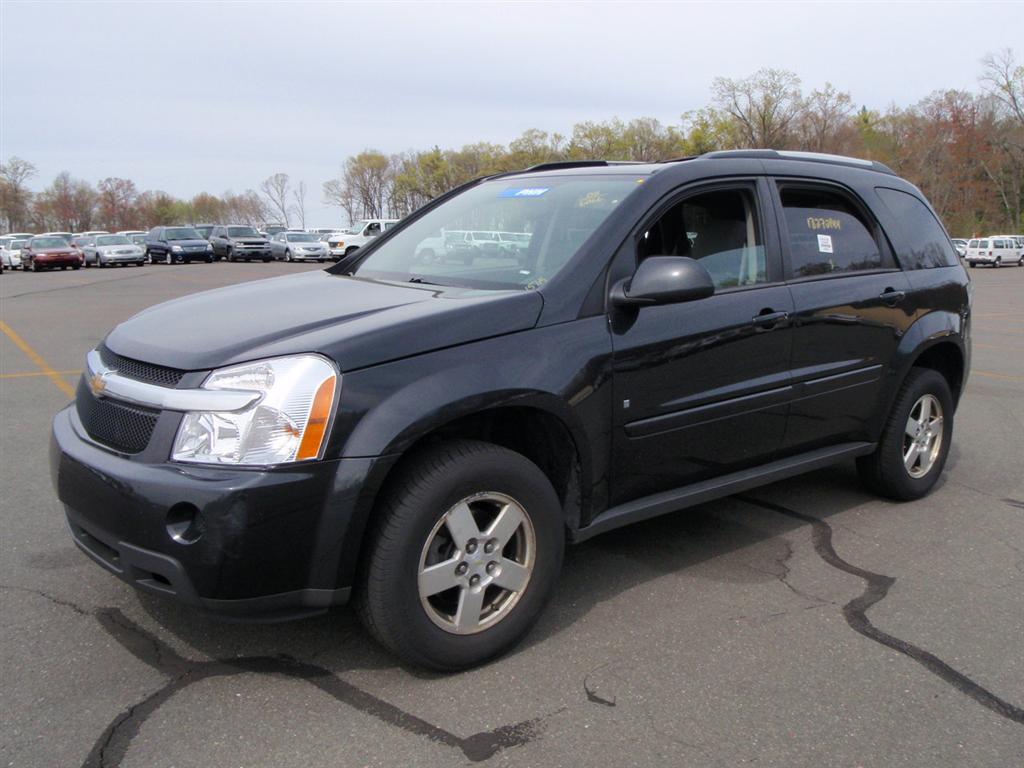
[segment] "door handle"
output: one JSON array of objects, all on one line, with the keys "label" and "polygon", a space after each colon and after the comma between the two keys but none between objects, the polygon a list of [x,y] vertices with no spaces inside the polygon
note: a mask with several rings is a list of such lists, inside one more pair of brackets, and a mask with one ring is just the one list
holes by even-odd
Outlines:
[{"label": "door handle", "polygon": [[757,330],[771,330],[780,322],[788,318],[789,314],[786,312],[777,312],[767,309],[752,318],[752,323]]},{"label": "door handle", "polygon": [[906,293],[903,291],[899,291],[888,289],[878,296],[889,306],[894,306],[903,301],[906,297]]}]

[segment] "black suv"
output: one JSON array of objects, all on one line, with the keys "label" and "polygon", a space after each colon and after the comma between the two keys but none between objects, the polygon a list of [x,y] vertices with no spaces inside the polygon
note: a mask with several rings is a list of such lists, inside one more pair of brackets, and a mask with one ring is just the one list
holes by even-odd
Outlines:
[{"label": "black suv", "polygon": [[253,227],[245,225],[218,225],[213,228],[209,238],[216,258],[222,257],[229,261],[243,260],[250,261],[254,259],[269,262],[272,258],[269,241]]},{"label": "black suv", "polygon": [[158,226],[151,229],[146,236],[144,247],[146,260],[150,263],[182,264],[194,261],[204,261],[210,264],[213,260],[213,251],[209,242],[203,238],[201,234],[191,227],[181,226]]},{"label": "black suv", "polygon": [[[927,493],[941,474],[950,446],[954,414],[969,368],[970,285],[949,238],[920,191],[875,162],[771,151],[736,151],[661,164],[557,163],[474,181],[430,203],[354,255],[326,270],[238,285],[155,306],[116,327],[89,357],[75,403],[55,416],[51,471],[75,541],[98,564],[139,588],[182,600],[208,612],[279,618],[317,613],[352,596],[370,633],[407,662],[438,669],[463,669],[506,651],[529,630],[553,590],[565,546],[637,521],[852,458],[868,486],[891,499],[915,499]],[[421,243],[444,231],[520,232],[522,252],[479,256],[471,264],[417,259]]]}]

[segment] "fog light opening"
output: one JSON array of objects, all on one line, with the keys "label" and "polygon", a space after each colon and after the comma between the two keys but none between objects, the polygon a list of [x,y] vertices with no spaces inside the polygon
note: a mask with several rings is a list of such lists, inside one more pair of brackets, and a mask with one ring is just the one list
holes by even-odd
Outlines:
[{"label": "fog light opening", "polygon": [[166,530],[169,536],[175,541],[181,544],[192,544],[200,538],[203,532],[202,517],[199,510],[195,505],[188,503],[179,503],[170,508],[167,514]]}]

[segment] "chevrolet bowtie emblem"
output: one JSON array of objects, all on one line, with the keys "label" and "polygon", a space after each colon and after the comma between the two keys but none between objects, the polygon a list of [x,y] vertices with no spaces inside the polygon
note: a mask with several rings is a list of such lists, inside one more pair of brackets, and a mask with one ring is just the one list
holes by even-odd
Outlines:
[{"label": "chevrolet bowtie emblem", "polygon": [[100,397],[106,390],[106,377],[115,372],[110,369],[94,373],[88,379],[90,389],[94,396]]}]

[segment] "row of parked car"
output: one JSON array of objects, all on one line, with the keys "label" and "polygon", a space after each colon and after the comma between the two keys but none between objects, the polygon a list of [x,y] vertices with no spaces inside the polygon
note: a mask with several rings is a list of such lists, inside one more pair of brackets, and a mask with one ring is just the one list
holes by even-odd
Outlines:
[{"label": "row of parked car", "polygon": [[[342,230],[315,229],[309,230],[289,229],[273,225],[260,229],[247,225],[202,224],[194,226],[158,226],[147,231],[129,230],[112,233],[106,231],[30,233],[14,233],[0,237],[0,264],[3,268],[31,270],[140,265],[148,263],[178,264],[196,261],[312,261],[323,262],[348,256],[396,224],[398,219],[364,219]],[[453,260],[469,264],[479,257],[523,257],[529,246],[531,234],[524,232],[457,230],[441,230],[417,244],[415,258],[426,263]]]},{"label": "row of parked car", "polygon": [[1024,235],[992,235],[984,238],[960,239],[953,239],[953,243],[959,255],[973,268],[982,263],[996,268],[1006,265],[1024,266]]},{"label": "row of parked car", "polygon": [[148,263],[176,264],[197,261],[211,262],[223,259],[227,261],[325,261],[349,254],[383,232],[397,221],[389,219],[362,220],[347,229],[324,229],[300,230],[271,225],[262,230],[246,225],[157,226],[148,231],[129,230],[113,233],[105,231],[26,233],[13,233],[0,237],[0,269],[19,269],[37,271],[44,269],[142,265]]}]

